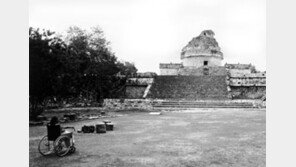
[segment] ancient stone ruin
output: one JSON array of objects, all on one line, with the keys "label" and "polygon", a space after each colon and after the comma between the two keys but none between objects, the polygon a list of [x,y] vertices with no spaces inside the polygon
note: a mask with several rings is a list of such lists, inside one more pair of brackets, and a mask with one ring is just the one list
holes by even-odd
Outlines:
[{"label": "ancient stone ruin", "polygon": [[167,64],[161,63],[159,67],[160,67],[160,75],[194,75],[198,76],[205,75],[225,75],[226,73],[225,68],[220,68],[222,63],[223,57],[223,53],[222,53],[217,41],[214,37],[215,33],[211,30],[205,30],[198,36],[194,38],[182,49],[181,53],[181,57],[182,63],[178,64],[179,63],[174,63]]},{"label": "ancient stone ruin", "polygon": [[[110,107],[115,107],[148,108],[164,104],[171,106],[177,105],[186,107],[187,103],[193,106],[200,106],[211,102],[212,106],[222,107],[225,106],[236,106],[244,103],[246,104],[239,107],[245,106],[254,107],[254,104],[260,103],[260,99],[264,98],[266,93],[266,72],[257,72],[253,65],[249,64],[229,64],[221,65],[224,58],[222,51],[214,37],[215,33],[211,30],[203,30],[199,36],[193,38],[181,51],[180,56],[182,63],[159,63],[160,75],[148,73],[144,74],[139,74],[137,77],[129,78],[126,83],[124,95],[124,98],[119,100],[115,99],[105,99],[105,106]],[[187,101],[186,105],[183,101]]]}]

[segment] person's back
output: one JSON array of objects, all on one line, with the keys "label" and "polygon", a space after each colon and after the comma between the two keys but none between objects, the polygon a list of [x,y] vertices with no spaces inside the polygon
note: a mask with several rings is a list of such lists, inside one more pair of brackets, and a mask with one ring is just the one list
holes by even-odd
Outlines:
[{"label": "person's back", "polygon": [[48,140],[51,141],[55,141],[61,134],[61,127],[59,123],[58,119],[55,115],[54,118],[53,116],[49,124],[47,124],[47,128]]}]

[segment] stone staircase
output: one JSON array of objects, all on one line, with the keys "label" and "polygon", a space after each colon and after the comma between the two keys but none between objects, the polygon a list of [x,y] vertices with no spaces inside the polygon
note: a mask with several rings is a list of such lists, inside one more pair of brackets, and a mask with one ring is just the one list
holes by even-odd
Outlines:
[{"label": "stone staircase", "polygon": [[255,107],[254,102],[250,101],[244,101],[224,100],[206,100],[194,101],[174,100],[167,100],[163,101],[156,101],[152,102],[152,105],[154,109],[163,110],[184,110],[188,109],[205,108],[253,108]]},{"label": "stone staircase", "polygon": [[192,100],[207,99],[224,100],[228,99],[228,93],[226,81],[226,76],[156,76],[151,88],[146,98],[157,99],[183,99]]}]

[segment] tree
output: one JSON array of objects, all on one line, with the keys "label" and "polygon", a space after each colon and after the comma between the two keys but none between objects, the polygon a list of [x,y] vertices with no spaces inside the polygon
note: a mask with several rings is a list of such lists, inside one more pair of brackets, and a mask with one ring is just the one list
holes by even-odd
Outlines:
[{"label": "tree", "polygon": [[76,59],[76,65],[78,68],[75,79],[79,83],[76,86],[79,92],[83,94],[91,94],[99,101],[107,94],[111,86],[109,82],[110,78],[111,77],[118,73],[119,69],[116,64],[117,60],[113,53],[111,53],[108,47],[108,43],[104,37],[103,32],[99,27],[93,27],[91,33],[74,26],[69,28],[67,32],[66,41],[71,49],[73,50],[73,55]]},{"label": "tree", "polygon": [[118,61],[116,56],[112,53],[109,45],[110,43],[105,39],[104,34],[100,27],[92,27],[89,32],[78,27],[74,26],[69,28],[67,32],[66,41],[68,43],[69,47],[73,49],[76,57],[80,60],[78,64],[80,70],[79,71],[81,78],[76,78],[76,80],[81,80],[82,85],[79,85],[80,91],[95,96],[96,101],[100,101],[104,98],[111,97],[111,94],[114,95],[114,91],[120,89],[123,83],[122,78],[117,77],[117,74],[121,74],[126,76],[130,76],[134,75],[137,71],[136,67],[132,63],[126,62],[122,63]]},{"label": "tree", "polygon": [[122,63],[118,61],[116,56],[112,53],[108,42],[105,38],[102,30],[98,27],[93,27],[90,32],[75,26],[69,28],[64,39],[56,36],[54,32],[44,30],[40,32],[39,29],[29,28],[29,44],[30,54],[29,52],[30,64],[30,90],[29,90],[31,109],[34,116],[41,112],[45,105],[46,100],[53,98],[61,100],[65,99],[83,97],[100,102],[104,98],[116,95],[115,90],[121,89],[124,85],[124,79],[120,78],[117,74],[122,74],[126,76],[133,76],[137,70],[133,63],[126,62]]},{"label": "tree", "polygon": [[59,59],[60,56],[65,54],[66,49],[66,45],[62,41],[62,40],[58,38],[53,36],[54,32],[44,30],[41,32],[37,29],[30,28],[29,31],[29,99],[31,107],[31,111],[30,113],[33,117],[37,115],[42,111],[44,104],[45,99],[50,96],[54,95],[56,92],[55,90],[58,73],[61,71],[62,65]]},{"label": "tree", "polygon": [[123,75],[127,77],[132,77],[136,75],[137,73],[137,69],[134,64],[135,63],[125,62],[120,62],[119,61],[118,66],[120,70],[120,75]]}]

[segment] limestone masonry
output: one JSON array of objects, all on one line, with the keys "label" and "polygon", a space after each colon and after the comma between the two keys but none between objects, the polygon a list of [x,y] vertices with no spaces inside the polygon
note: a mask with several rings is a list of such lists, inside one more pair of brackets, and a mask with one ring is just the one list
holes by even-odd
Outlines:
[{"label": "limestone masonry", "polygon": [[[203,30],[200,35],[194,38],[182,49],[181,53],[181,57],[182,63],[171,63],[167,64],[161,63],[159,67],[161,76],[213,76],[225,76],[226,78],[227,89],[229,93],[229,98],[244,98],[251,99],[263,97],[265,96],[266,80],[266,72],[258,72],[253,65],[249,64],[226,64],[222,67],[223,54],[214,36],[214,32],[211,30]],[[221,82],[217,84],[225,84]]]},{"label": "limestone masonry", "polygon": [[[222,61],[224,56],[218,43],[214,37],[215,33],[211,30],[203,30],[199,36],[193,38],[186,46],[182,48],[180,55],[181,63],[159,63],[160,75],[148,72],[139,74],[137,76],[127,79],[125,87],[124,96],[125,99],[138,99],[135,101],[127,101],[129,104],[119,103],[124,105],[135,104],[141,104],[141,106],[150,106],[151,104],[149,100],[163,99],[186,100],[196,101],[203,100],[223,100],[221,101],[238,99],[245,100],[255,100],[266,99],[266,72],[260,72],[251,64],[228,64],[222,65]],[[110,106],[113,101],[109,100]],[[139,99],[143,99],[144,101],[139,100]]]},{"label": "limestone masonry", "polygon": [[[222,66],[221,65],[223,58],[223,53],[222,53],[217,41],[214,37],[215,33],[211,30],[205,30],[198,36],[194,38],[182,49],[181,54],[181,58],[182,62],[181,64],[175,63],[166,64],[162,63],[160,65],[160,75],[200,75],[202,74],[195,74],[201,72],[206,71],[210,68]],[[217,73],[214,71],[209,71],[210,74],[216,75]]]}]

